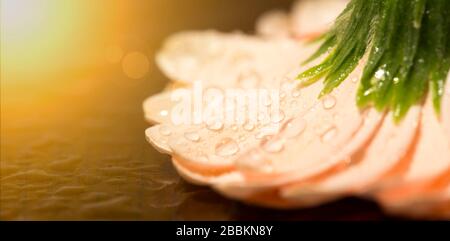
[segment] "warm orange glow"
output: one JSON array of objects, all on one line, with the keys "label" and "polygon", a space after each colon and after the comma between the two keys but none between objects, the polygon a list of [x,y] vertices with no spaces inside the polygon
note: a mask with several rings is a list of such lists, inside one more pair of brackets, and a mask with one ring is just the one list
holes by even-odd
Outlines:
[{"label": "warm orange glow", "polygon": [[118,45],[110,45],[109,47],[108,45],[105,51],[105,56],[107,60],[111,63],[116,63],[120,62],[124,54],[124,52],[122,48]]},{"label": "warm orange glow", "polygon": [[64,61],[60,61],[66,55],[71,54],[69,50],[74,41],[72,35],[82,23],[75,21],[74,11],[76,1],[44,1],[22,0],[6,0],[2,2],[2,50],[2,54],[6,70],[23,73],[27,72],[42,71],[49,72],[62,67]]},{"label": "warm orange glow", "polygon": [[[1,0],[1,54],[2,80],[3,84],[13,85],[20,83],[39,83],[39,85],[70,80],[72,78],[98,71],[107,64],[105,57],[105,47],[117,41],[125,23],[125,10],[122,6],[125,2],[113,1],[31,0]],[[113,59],[122,54],[113,53]],[[121,8],[123,11],[114,11]]]}]

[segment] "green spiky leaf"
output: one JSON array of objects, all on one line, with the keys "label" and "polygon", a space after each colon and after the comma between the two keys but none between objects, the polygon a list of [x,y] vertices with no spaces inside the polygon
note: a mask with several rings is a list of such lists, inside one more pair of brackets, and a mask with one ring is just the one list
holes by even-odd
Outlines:
[{"label": "green spiky leaf", "polygon": [[352,0],[342,14],[337,18],[333,27],[329,32],[322,36],[322,46],[307,61],[311,61],[325,54],[329,54],[322,63],[307,70],[298,76],[302,85],[309,85],[324,77],[324,88],[320,96],[330,93],[344,81],[356,67],[363,57],[367,56],[355,102],[362,108],[372,106],[381,111],[390,110],[394,112],[395,119],[399,120],[407,113],[411,106],[420,103],[429,91],[433,96],[433,100],[436,111],[439,115],[440,105],[447,74],[450,69],[450,0]]}]

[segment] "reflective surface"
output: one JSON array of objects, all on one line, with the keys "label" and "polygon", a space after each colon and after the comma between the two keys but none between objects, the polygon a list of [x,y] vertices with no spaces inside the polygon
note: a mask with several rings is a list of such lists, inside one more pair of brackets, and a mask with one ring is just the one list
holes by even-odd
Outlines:
[{"label": "reflective surface", "polygon": [[[130,1],[126,9],[109,2],[111,15],[117,15],[117,11],[125,11],[120,15],[129,16],[111,22],[104,19],[106,23],[116,24],[117,28],[108,35],[108,39],[99,40],[103,32],[92,32],[80,38],[87,43],[87,50],[77,50],[81,60],[66,62],[71,57],[48,60],[48,56],[38,57],[50,50],[44,48],[37,52],[39,68],[32,72],[26,65],[19,71],[5,68],[4,64],[13,60],[2,54],[1,106],[0,219],[5,220],[69,220],[92,219],[136,220],[259,220],[386,219],[384,215],[374,204],[354,199],[348,199],[314,209],[291,211],[277,211],[251,207],[225,199],[206,188],[192,186],[181,180],[172,167],[168,156],[159,154],[145,141],[144,130],[149,126],[143,119],[141,104],[146,97],[161,90],[167,81],[155,67],[152,56],[165,38],[171,33],[185,29],[215,28],[226,31],[236,29],[251,30],[258,14],[274,7],[288,8],[290,1],[236,1],[225,1],[194,0],[184,1]],[[94,17],[90,25],[99,28],[107,26]],[[85,1],[84,11],[90,11],[103,5],[87,7],[89,1]],[[12,46],[2,44],[2,50]],[[148,63],[141,58],[148,55]],[[103,56],[98,62],[94,56]],[[40,71],[47,66],[48,70]]]}]

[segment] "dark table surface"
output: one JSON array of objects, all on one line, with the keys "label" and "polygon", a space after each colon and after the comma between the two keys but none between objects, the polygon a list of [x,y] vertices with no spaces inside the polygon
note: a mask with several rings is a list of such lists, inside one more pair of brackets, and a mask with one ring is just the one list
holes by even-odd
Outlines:
[{"label": "dark table surface", "polygon": [[[54,84],[50,87],[40,88],[38,84],[4,85],[2,81],[1,126],[1,149],[0,218],[6,220],[50,220],[61,219],[68,220],[91,219],[160,220],[375,220],[390,219],[372,202],[350,198],[312,209],[284,211],[256,208],[225,199],[207,188],[193,186],[183,181],[172,168],[169,157],[158,153],[145,141],[144,132],[148,125],[143,118],[141,103],[148,96],[161,90],[167,81],[152,61],[149,74],[141,80],[131,80],[124,75],[119,65],[108,66],[93,74],[82,74]],[[140,1],[139,8],[135,8],[134,25],[129,28],[132,33],[139,36],[142,41],[136,46],[151,58],[166,36],[174,32],[186,29],[197,29],[214,28],[225,31],[240,29],[250,32],[257,16],[266,10],[276,7],[287,9],[292,2],[275,0],[265,1],[223,1],[194,0],[188,1]]]}]

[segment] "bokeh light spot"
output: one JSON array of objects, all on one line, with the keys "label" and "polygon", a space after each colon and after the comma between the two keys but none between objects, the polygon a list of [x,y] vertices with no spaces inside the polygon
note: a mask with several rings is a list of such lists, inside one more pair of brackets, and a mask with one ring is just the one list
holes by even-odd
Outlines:
[{"label": "bokeh light spot", "polygon": [[140,79],[142,78],[149,72],[150,64],[148,59],[147,56],[142,53],[138,52],[132,52],[130,53],[129,53],[123,58],[122,63],[122,69],[126,76],[133,79]]}]

